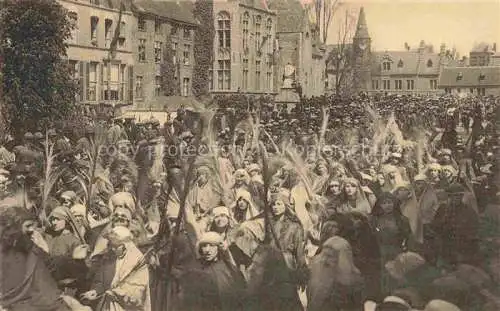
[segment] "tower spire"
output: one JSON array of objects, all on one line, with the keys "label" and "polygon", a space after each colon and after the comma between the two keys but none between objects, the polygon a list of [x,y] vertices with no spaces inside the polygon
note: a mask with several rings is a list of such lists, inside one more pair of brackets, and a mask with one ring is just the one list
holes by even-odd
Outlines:
[{"label": "tower spire", "polygon": [[359,39],[370,39],[369,33],[368,32],[368,28],[363,7],[361,7],[360,10],[358,18],[357,26],[356,31],[354,38]]}]

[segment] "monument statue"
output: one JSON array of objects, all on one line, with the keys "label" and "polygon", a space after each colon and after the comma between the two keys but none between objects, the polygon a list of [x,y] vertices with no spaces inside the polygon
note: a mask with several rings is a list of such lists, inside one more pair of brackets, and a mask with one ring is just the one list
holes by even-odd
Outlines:
[{"label": "monument statue", "polygon": [[283,80],[283,84],[282,88],[293,88],[293,83],[295,82],[296,76],[296,69],[291,63],[287,63],[287,64],[284,69]]}]

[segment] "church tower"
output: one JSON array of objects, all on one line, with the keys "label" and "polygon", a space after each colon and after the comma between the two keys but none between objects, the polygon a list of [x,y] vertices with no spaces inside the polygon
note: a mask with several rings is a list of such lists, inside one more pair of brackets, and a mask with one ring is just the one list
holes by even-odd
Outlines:
[{"label": "church tower", "polygon": [[361,7],[358,18],[356,32],[353,38],[353,86],[356,93],[370,90],[371,76],[371,39],[369,35],[363,6]]}]

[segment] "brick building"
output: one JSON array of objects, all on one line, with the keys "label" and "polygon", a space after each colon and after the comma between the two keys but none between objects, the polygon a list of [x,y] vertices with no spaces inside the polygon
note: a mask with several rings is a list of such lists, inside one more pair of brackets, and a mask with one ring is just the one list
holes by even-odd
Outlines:
[{"label": "brick building", "polygon": [[444,68],[439,79],[439,88],[449,94],[460,94],[467,95],[465,94],[478,95],[491,95],[500,96],[500,66],[485,66],[487,67],[474,66],[470,67],[452,67]]},{"label": "brick building", "polygon": [[276,29],[276,15],[265,6],[263,1],[241,0],[234,0],[230,1],[214,1],[214,20],[215,34],[213,51],[214,55],[213,67],[209,74],[210,91],[215,94],[238,92],[259,94],[274,93],[276,89],[274,79],[275,71],[274,48]]},{"label": "brick building", "polygon": [[357,92],[363,91],[368,93],[385,92],[396,94],[433,94],[442,92],[438,87],[440,73],[446,66],[456,66],[460,63],[452,59],[446,51],[446,47],[443,43],[437,53],[433,48],[422,40],[417,48],[412,49],[408,46],[398,51],[371,51],[371,40],[365,15],[362,7],[359,14],[356,32],[353,38],[352,49],[353,89]]},{"label": "brick building", "polygon": [[176,2],[172,1],[163,2],[146,0],[135,2],[133,9],[135,20],[135,24],[132,31],[134,39],[133,55],[135,63],[135,87],[136,97],[134,110],[157,110],[171,109],[168,99],[163,90],[162,83],[161,65],[164,61],[164,54],[167,44],[170,44],[173,52],[173,61],[175,76],[174,83],[179,86],[181,96],[190,96],[194,61],[193,51],[194,43],[194,34],[197,24],[192,14],[192,3],[187,1]]},{"label": "brick building", "polygon": [[[120,14],[120,0],[101,1],[95,0],[83,0],[79,1],[59,0],[60,4],[67,9],[70,18],[76,26],[68,43],[67,56],[71,65],[74,69],[73,74],[80,87],[80,91],[77,95],[77,100],[82,103],[90,105],[105,104],[113,106],[132,105],[134,97],[134,87],[133,80],[134,70],[133,43],[132,28],[135,22],[130,3],[125,1],[123,9]],[[116,53],[110,55],[109,48],[117,26],[120,26],[120,34],[117,43]]]}]

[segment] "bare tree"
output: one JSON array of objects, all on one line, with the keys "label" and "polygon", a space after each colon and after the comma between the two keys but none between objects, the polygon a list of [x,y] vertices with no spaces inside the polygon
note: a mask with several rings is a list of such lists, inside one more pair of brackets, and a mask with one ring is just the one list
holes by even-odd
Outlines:
[{"label": "bare tree", "polygon": [[342,3],[340,0],[314,0],[313,3],[316,21],[316,26],[319,34],[321,30],[321,43],[326,44],[328,38],[329,30],[331,24],[333,20],[333,16]]},{"label": "bare tree", "polygon": [[356,26],[356,16],[350,15],[347,10],[345,17],[338,30],[338,40],[328,57],[326,61],[327,70],[328,74],[333,75],[335,80],[334,89],[336,94],[343,94],[348,92],[352,87],[352,75],[353,71],[352,54],[352,40]]}]

